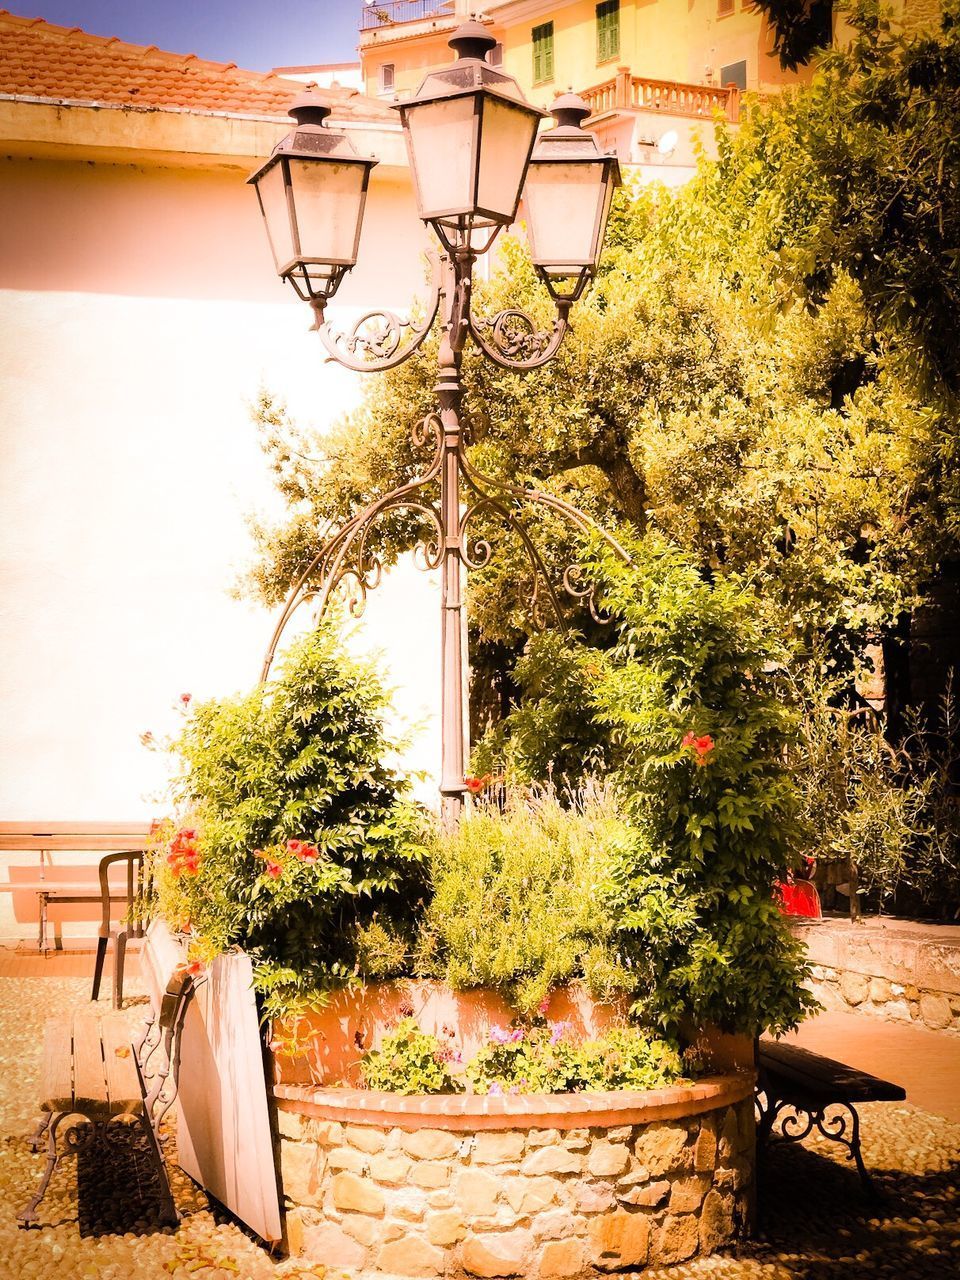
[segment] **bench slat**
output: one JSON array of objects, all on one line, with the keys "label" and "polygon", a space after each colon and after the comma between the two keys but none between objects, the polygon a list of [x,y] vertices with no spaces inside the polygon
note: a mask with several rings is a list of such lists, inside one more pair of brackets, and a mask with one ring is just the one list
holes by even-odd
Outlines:
[{"label": "bench slat", "polygon": [[53,1111],[70,1110],[73,1104],[72,1043],[72,1018],[53,1018],[45,1021],[41,1084],[42,1110]]},{"label": "bench slat", "polygon": [[818,1099],[851,1102],[887,1101],[904,1101],[907,1095],[902,1087],[845,1064],[794,1045],[781,1044],[762,1039],[759,1046],[759,1064],[761,1071],[766,1071]]},{"label": "bench slat", "polygon": [[98,1014],[78,1013],[74,1019],[74,1097],[78,1110],[86,1112],[103,1112],[108,1098],[103,1056],[101,1034],[101,1019]]},{"label": "bench slat", "polygon": [[118,1115],[124,1113],[138,1114],[142,1108],[142,1098],[129,1029],[123,1016],[103,1016],[101,1027],[104,1065],[110,1115]]}]

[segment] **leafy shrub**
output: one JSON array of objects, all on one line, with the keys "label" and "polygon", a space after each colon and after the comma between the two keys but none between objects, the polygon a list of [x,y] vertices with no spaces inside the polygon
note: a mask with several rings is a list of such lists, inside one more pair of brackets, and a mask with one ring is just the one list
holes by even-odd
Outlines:
[{"label": "leafy shrub", "polygon": [[571,1038],[566,1023],[547,1024],[538,1018],[533,1025],[490,1028],[489,1041],[461,1071],[451,1071],[451,1064],[459,1066],[462,1056],[433,1036],[421,1031],[413,1017],[406,1017],[384,1040],[380,1050],[367,1050],[361,1058],[361,1076],[365,1087],[402,1094],[426,1094],[463,1092],[466,1080],[475,1094],[557,1093],[574,1091],[645,1090],[684,1082],[682,1060],[673,1046],[634,1027],[617,1027],[599,1039],[579,1042]]},{"label": "leafy shrub", "polygon": [[796,721],[777,686],[777,672],[788,655],[766,617],[761,598],[737,576],[707,580],[682,551],[656,536],[632,544],[633,563],[627,567],[603,548],[594,553],[592,567],[601,582],[603,603],[616,619],[617,641],[612,650],[597,657],[593,695],[597,716],[610,730],[620,794],[636,835],[632,847],[620,853],[613,873],[617,888],[614,910],[625,951],[638,975],[638,1011],[672,1034],[686,1022],[716,1025],[728,1032],[782,1031],[795,1025],[814,1001],[801,985],[806,971],[801,948],[782,920],[771,890],[800,861],[799,795],[784,755],[796,734]]},{"label": "leafy shrub", "polygon": [[880,720],[869,707],[852,708],[844,704],[842,682],[830,676],[830,660],[824,653],[815,653],[797,680],[796,698],[801,707],[800,734],[790,757],[801,797],[807,852],[815,858],[845,862],[851,870],[852,913],[859,914],[858,893],[871,895],[879,904],[894,896],[901,882],[911,882],[918,849],[927,834],[923,821],[930,783],[915,779],[909,756],[885,740]]},{"label": "leafy shrub", "polygon": [[451,1074],[450,1065],[454,1058],[454,1053],[434,1036],[421,1031],[414,1019],[409,1017],[400,1021],[394,1031],[385,1037],[380,1050],[369,1050],[363,1054],[361,1061],[361,1075],[364,1085],[368,1088],[403,1094],[434,1094],[463,1092],[463,1084]]},{"label": "leafy shrub", "polygon": [[526,670],[539,673],[549,665],[559,644],[565,644],[563,692],[554,693],[539,675],[503,728],[508,771],[520,777],[549,769],[548,747],[556,746],[567,763],[575,757],[568,741],[553,731],[568,713],[559,703],[576,687],[585,720],[584,741],[601,745],[620,804],[621,835],[613,846],[609,870],[613,891],[603,905],[614,931],[604,935],[608,952],[624,959],[635,982],[637,1014],[675,1036],[683,1027],[712,1023],[727,1031],[783,1030],[796,1024],[813,1002],[803,988],[803,954],[782,920],[771,890],[800,861],[803,837],[798,789],[784,757],[798,731],[779,673],[789,654],[757,593],[739,576],[707,577],[688,554],[654,533],[628,543],[634,563],[627,566],[597,545],[583,558],[614,624],[605,650],[556,636],[530,642]]},{"label": "leafy shrub", "polygon": [[345,984],[360,972],[358,949],[362,933],[375,923],[392,936],[411,934],[426,886],[423,818],[407,797],[407,782],[383,764],[391,749],[382,725],[383,692],[372,670],[343,656],[329,631],[322,628],[292,649],[279,675],[247,696],[200,704],[193,709],[175,746],[183,765],[176,787],[177,816],[160,826],[154,856],[160,913],[174,929],[189,929],[194,955],[204,960],[234,945],[252,953],[268,1013],[288,1012],[292,1001],[314,998],[327,987]]},{"label": "leafy shrub", "polygon": [[533,1012],[553,986],[582,976],[596,996],[601,998],[630,987],[629,974],[618,964],[610,946],[616,927],[608,904],[609,878],[615,850],[630,839],[609,793],[588,787],[566,807],[551,788],[531,794],[509,789],[503,811],[492,801],[480,801],[455,832],[439,835],[431,848],[430,867],[433,891],[420,941],[418,967],[423,974],[442,978],[455,988],[483,986],[498,990],[526,1015]]},{"label": "leafy shrub", "polygon": [[467,1066],[466,1073],[477,1093],[549,1093],[556,1092],[654,1089],[683,1080],[681,1057],[670,1044],[634,1027],[615,1028],[600,1039],[578,1042],[571,1040],[563,1023],[528,1028],[491,1029],[490,1041]]}]

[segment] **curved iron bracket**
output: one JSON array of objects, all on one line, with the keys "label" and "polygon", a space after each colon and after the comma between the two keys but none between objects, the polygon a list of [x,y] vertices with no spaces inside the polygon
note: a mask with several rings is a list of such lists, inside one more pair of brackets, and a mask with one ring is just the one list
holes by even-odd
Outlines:
[{"label": "curved iron bracket", "polygon": [[431,265],[431,291],[424,319],[417,323],[386,309],[369,310],[357,320],[349,331],[334,330],[323,318],[322,312],[318,312],[316,328],[330,359],[354,371],[363,372],[383,371],[399,366],[419,348],[434,324],[444,292],[444,274],[438,254],[432,252],[428,255]]},{"label": "curved iron bracket", "polygon": [[568,318],[571,300],[556,300],[557,317],[551,330],[542,330],[529,314],[518,308],[507,308],[491,316],[476,318],[468,312],[469,332],[474,341],[488,358],[502,368],[513,371],[524,372],[541,367],[552,359],[570,328]]}]

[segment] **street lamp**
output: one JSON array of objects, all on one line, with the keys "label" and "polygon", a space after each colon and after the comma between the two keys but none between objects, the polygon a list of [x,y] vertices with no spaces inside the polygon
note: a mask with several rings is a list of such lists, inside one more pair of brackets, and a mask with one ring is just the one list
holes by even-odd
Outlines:
[{"label": "street lamp", "polygon": [[[448,41],[458,56],[450,67],[428,74],[415,96],[399,105],[420,217],[432,228],[442,247],[433,257],[432,295],[422,322],[411,322],[383,309],[366,313],[346,332],[334,331],[324,318],[326,304],[355,262],[371,160],[357,155],[349,141],[324,123],[328,110],[302,95],[291,110],[299,126],[249,180],[256,188],[278,271],[314,309],[320,338],[329,354],[347,368],[363,371],[388,370],[413,355],[440,315],[437,396],[439,410],[413,429],[414,444],[434,451],[422,475],[368,505],[327,538],[301,574],[285,605],[268,649],[262,675],[268,672],[281,635],[292,613],[306,600],[315,600],[320,616],[336,590],[345,588],[353,614],[361,613],[367,591],[380,580],[381,565],[368,540],[372,525],[386,512],[405,511],[423,530],[418,546],[428,567],[441,569],[441,793],[445,825],[456,823],[465,799],[466,734],[463,571],[487,564],[494,548],[474,531],[482,521],[496,520],[517,536],[532,568],[531,605],[537,614],[545,596],[558,623],[563,624],[560,589],[593,608],[593,593],[571,565],[556,584],[527,529],[525,511],[545,508],[582,533],[598,528],[586,514],[548,492],[514,486],[478,472],[467,456],[461,421],[461,360],[468,337],[501,368],[523,372],[546,364],[564,339],[570,306],[582,295],[598,264],[613,189],[621,181],[616,158],[601,152],[594,137],[581,127],[589,111],[581,99],[566,94],[554,106],[555,127],[536,139],[543,113],[527,104],[515,80],[484,60],[495,42],[480,23],[470,21]],[[489,317],[474,316],[471,306],[473,264],[515,219],[523,195],[534,262],[556,305],[556,321],[548,331],[516,307]],[[628,558],[616,540],[599,530],[619,555]]]},{"label": "street lamp", "polygon": [[360,157],[347,136],[324,125],[331,109],[306,91],[296,98],[288,111],[298,128],[279,143],[268,161],[247,180],[255,187],[278,274],[291,283],[300,298],[322,309],[327,300],[334,295],[345,273],[355,264],[370,171],[378,162],[372,158]]}]

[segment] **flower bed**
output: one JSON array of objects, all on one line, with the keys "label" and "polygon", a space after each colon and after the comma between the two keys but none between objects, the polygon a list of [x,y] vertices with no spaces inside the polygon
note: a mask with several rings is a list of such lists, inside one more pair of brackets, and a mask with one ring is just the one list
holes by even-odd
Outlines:
[{"label": "flower bed", "polygon": [[[489,1043],[491,1028],[506,1028],[516,1012],[497,994],[483,990],[458,993],[433,982],[372,984],[360,991],[343,991],[299,1028],[301,1055],[275,1054],[275,1096],[279,1114],[281,1174],[294,1248],[299,1244],[308,1258],[356,1273],[371,1270],[400,1275],[575,1276],[681,1260],[734,1240],[748,1218],[753,1183],[754,1133],[750,1044],[727,1036],[700,1043],[701,1054],[727,1067],[702,1079],[643,1091],[550,1093],[470,1092],[412,1096],[355,1087],[363,1049],[380,1049],[401,1017],[448,1042],[466,1062]],[[579,1037],[600,1037],[623,1020],[623,1008],[595,1003],[580,986],[554,991],[543,1017]]]},{"label": "flower bed", "polygon": [[281,1169],[291,1247],[311,1260],[356,1273],[371,1271],[414,1276],[579,1276],[681,1261],[733,1242],[749,1219],[754,1169],[753,1075],[749,1071],[708,1077],[694,1084],[644,1092],[503,1096],[449,1095],[406,1097],[371,1091],[281,1084],[274,1087],[279,1117]]}]

